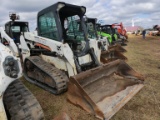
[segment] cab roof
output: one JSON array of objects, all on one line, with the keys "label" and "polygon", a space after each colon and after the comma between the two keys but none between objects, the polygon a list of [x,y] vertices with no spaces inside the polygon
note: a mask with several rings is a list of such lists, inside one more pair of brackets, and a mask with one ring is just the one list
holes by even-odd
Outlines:
[{"label": "cab roof", "polygon": [[9,22],[5,23],[5,25],[9,24],[20,25],[28,25],[29,23],[25,21],[7,21]]},{"label": "cab roof", "polygon": [[78,15],[76,14],[80,15],[84,15],[86,12],[86,7],[82,6],[79,6],[70,4],[63,2],[58,2],[44,9],[39,12],[38,11],[38,16],[40,16],[50,11],[57,12],[59,12],[60,16],[62,13],[64,17],[70,17],[68,16]]}]

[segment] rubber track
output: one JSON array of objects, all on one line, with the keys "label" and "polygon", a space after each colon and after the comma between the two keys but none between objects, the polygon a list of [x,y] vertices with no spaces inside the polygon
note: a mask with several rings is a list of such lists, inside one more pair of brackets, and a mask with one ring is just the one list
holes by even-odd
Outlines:
[{"label": "rubber track", "polygon": [[3,99],[6,111],[8,118],[8,120],[44,120],[44,115],[42,109],[40,105],[36,99],[33,95],[19,80],[16,80],[10,84],[4,94],[4,99]]},{"label": "rubber track", "polygon": [[27,60],[28,60],[44,73],[48,75],[50,77],[51,77],[56,86],[54,86],[48,85],[40,81],[36,80],[33,79],[28,77],[26,73],[26,67],[23,68],[25,68],[25,72],[24,76],[26,79],[27,80],[32,83],[35,84],[40,87],[54,94],[59,94],[65,92],[67,89],[67,83],[69,80],[66,74],[62,71],[55,67],[49,63],[46,62],[38,56],[32,56],[26,59]]}]

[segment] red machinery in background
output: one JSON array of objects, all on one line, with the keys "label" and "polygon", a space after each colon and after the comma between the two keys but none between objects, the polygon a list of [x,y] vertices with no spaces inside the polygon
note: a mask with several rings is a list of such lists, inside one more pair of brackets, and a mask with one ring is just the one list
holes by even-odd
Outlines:
[{"label": "red machinery in background", "polygon": [[114,28],[117,28],[118,34],[119,32],[120,37],[125,37],[125,40],[129,39],[128,38],[127,32],[124,27],[122,21],[120,24],[116,23],[112,24],[113,29]]}]

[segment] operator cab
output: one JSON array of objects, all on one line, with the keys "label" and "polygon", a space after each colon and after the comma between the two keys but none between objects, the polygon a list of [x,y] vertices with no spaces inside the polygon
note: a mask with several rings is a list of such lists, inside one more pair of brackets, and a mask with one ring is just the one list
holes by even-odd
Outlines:
[{"label": "operator cab", "polygon": [[118,38],[120,38],[120,36],[118,32],[118,29],[117,28],[113,28],[112,26],[112,29],[113,33],[117,35]]},{"label": "operator cab", "polygon": [[[78,6],[69,4],[62,2],[58,2],[58,3],[51,5],[51,6],[44,9],[38,13],[37,26],[38,24],[38,36],[40,36],[51,39],[52,40],[60,42],[64,44],[67,43],[73,51],[75,63],[77,68],[78,73],[79,72],[83,70],[87,70],[87,69],[95,67],[100,65],[98,60],[94,52],[94,48],[90,48],[89,43],[88,35],[86,27],[84,20],[84,15],[86,12],[86,7],[82,6]],[[85,61],[82,59],[88,59],[86,60],[88,61],[83,63],[82,61]],[[79,62],[81,61],[82,63]]]},{"label": "operator cab", "polygon": [[[95,18],[89,18],[85,16],[82,18],[84,19],[88,34],[88,38],[97,39],[98,39],[98,36],[96,30],[96,23],[97,19]],[[74,21],[79,25],[77,26],[81,27],[81,23],[79,19]],[[71,26],[69,23],[69,28]]]},{"label": "operator cab", "polygon": [[83,17],[86,11],[86,8],[83,6],[78,6],[65,3],[61,2],[59,2],[55,4],[45,9],[44,9],[38,13],[38,19],[37,23],[38,27],[38,35],[44,37],[57,41],[64,43],[68,43],[72,50],[73,50],[74,54],[78,56],[82,56],[86,54],[89,48],[89,44],[87,36],[87,32]]},{"label": "operator cab", "polygon": [[111,35],[113,34],[112,27],[111,25],[104,25],[102,26],[101,27],[101,31]]},{"label": "operator cab", "polygon": [[20,38],[21,32],[28,32],[29,31],[28,22],[16,21],[14,20],[19,20],[19,16],[17,15],[15,14],[17,13],[10,13],[9,16],[12,21],[7,22],[5,25],[5,30],[8,35],[13,39],[15,43],[20,43]]},{"label": "operator cab", "polygon": [[101,24],[97,23],[96,22],[96,27],[97,31],[101,31],[101,27],[100,29]]},{"label": "operator cab", "polygon": [[96,39],[98,39],[98,33],[97,35],[96,25],[97,19],[95,18],[90,18],[86,17],[85,20],[86,18],[85,22],[86,20],[86,24],[88,32],[89,38]]},{"label": "operator cab", "polygon": [[114,28],[113,29],[112,25],[105,25],[101,26],[101,28],[102,32],[106,33],[110,35],[111,35],[112,39],[113,40],[111,44],[115,44],[113,42],[117,41],[116,40],[115,35],[116,33],[114,32],[116,32]]},{"label": "operator cab", "polygon": [[20,38],[21,32],[28,32],[29,30],[28,26],[28,22],[14,21],[10,21],[6,23],[5,26],[5,30],[8,35],[13,39],[15,43],[20,43]]}]

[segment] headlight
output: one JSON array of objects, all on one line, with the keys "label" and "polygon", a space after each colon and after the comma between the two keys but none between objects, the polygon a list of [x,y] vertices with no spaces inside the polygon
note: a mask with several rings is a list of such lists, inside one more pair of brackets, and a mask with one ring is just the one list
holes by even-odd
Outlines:
[{"label": "headlight", "polygon": [[12,78],[17,78],[18,76],[19,70],[18,61],[16,60],[11,56],[7,56],[5,59],[4,63],[3,61],[3,66],[5,75],[6,75]]}]

